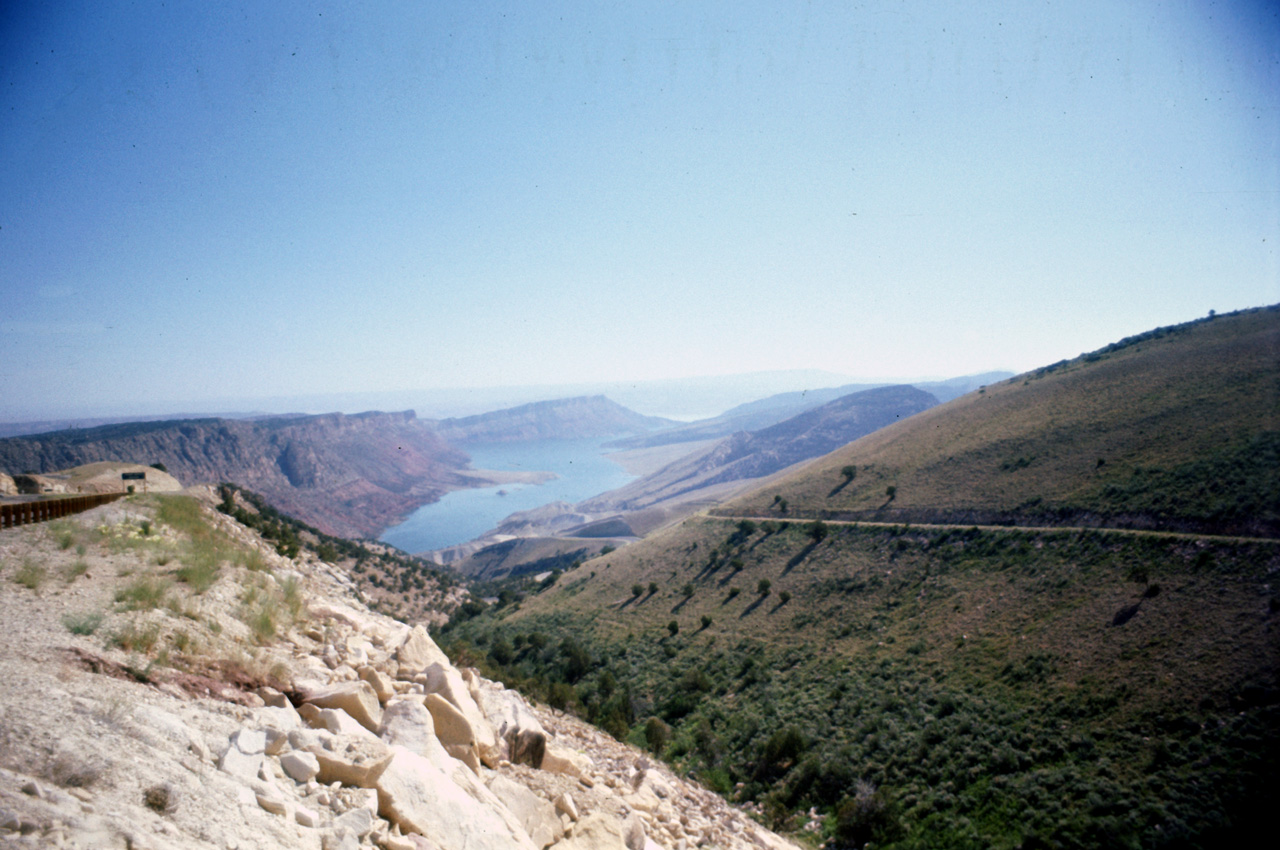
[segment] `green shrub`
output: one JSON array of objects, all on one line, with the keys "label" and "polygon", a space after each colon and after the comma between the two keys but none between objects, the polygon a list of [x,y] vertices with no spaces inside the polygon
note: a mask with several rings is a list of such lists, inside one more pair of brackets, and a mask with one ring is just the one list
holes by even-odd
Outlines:
[{"label": "green shrub", "polygon": [[85,636],[92,635],[102,623],[103,615],[97,612],[88,612],[81,614],[67,614],[62,617],[62,623],[73,634]]},{"label": "green shrub", "polygon": [[872,783],[859,780],[856,786],[855,794],[841,802],[836,811],[834,835],[836,846],[843,847],[860,848],[872,841],[879,843],[891,840],[896,837],[899,831],[897,823],[883,795]]},{"label": "green shrub", "polygon": [[245,623],[250,627],[256,641],[261,644],[268,642],[276,637],[278,625],[277,621],[278,611],[275,606],[264,602],[251,611]]},{"label": "green shrub", "polygon": [[769,595],[771,591],[771,580],[764,578],[759,580],[757,587],[758,594],[763,597]]},{"label": "green shrub", "polygon": [[644,728],[645,738],[648,749],[656,755],[661,756],[669,741],[671,732],[670,727],[660,719],[652,716],[646,723]]},{"label": "green shrub", "polygon": [[115,594],[115,601],[123,605],[126,610],[149,610],[160,606],[170,587],[170,583],[158,577],[150,576],[141,576]]},{"label": "green shrub", "polygon": [[191,561],[178,569],[175,573],[177,579],[189,585],[195,593],[201,594],[208,590],[217,580],[220,570],[218,564],[205,557],[192,557]]},{"label": "green shrub", "polygon": [[667,624],[667,629],[671,637],[673,637],[677,635],[679,631],[679,625],[677,621],[673,620]]},{"label": "green shrub", "polygon": [[77,560],[66,566],[63,571],[63,577],[66,583],[70,584],[77,578],[86,573],[88,569],[88,563],[81,559]]},{"label": "green shrub", "polygon": [[26,559],[23,564],[12,577],[15,582],[33,591],[38,591],[47,577],[47,570],[43,565],[30,559]]},{"label": "green shrub", "polygon": [[296,622],[302,618],[305,608],[305,603],[300,584],[296,577],[291,576],[286,578],[280,583],[280,587],[282,599],[291,621]]},{"label": "green shrub", "polygon": [[141,629],[137,623],[131,622],[124,628],[110,637],[110,643],[128,652],[137,651],[148,653],[153,649],[159,637],[159,625],[153,624]]}]

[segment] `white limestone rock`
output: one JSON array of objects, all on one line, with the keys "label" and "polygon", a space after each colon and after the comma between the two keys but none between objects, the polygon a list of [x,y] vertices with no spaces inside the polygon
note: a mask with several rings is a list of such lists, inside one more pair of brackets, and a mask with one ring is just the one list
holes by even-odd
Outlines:
[{"label": "white limestone rock", "polygon": [[307,693],[304,698],[306,703],[322,709],[336,709],[344,711],[364,727],[376,735],[381,719],[382,709],[377,695],[373,688],[365,681],[341,683],[319,691]]},{"label": "white limestone rock", "polygon": [[402,831],[428,835],[445,847],[465,847],[469,850],[539,850],[522,830],[515,832],[498,812],[480,804],[430,761],[402,747],[394,747],[392,758],[377,779],[381,816],[399,826]]},{"label": "white limestone rock", "polygon": [[525,787],[501,775],[495,775],[489,780],[488,788],[518,820],[535,845],[543,849],[561,839],[564,834],[564,828],[554,806]]}]

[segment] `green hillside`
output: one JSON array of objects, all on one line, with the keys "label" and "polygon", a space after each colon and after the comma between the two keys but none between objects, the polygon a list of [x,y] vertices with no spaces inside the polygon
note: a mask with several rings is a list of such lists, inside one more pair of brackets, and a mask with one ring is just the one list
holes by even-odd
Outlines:
[{"label": "green hillside", "polygon": [[[725,512],[785,517],[775,496],[786,501],[789,516],[923,522],[1109,525],[1268,536],[1280,535],[1280,380],[1280,307],[1271,307],[1150,331],[1072,360],[1048,366],[951,401],[839,449],[777,485],[725,507]],[[857,468],[852,482],[841,471],[847,467]]]},{"label": "green hillside", "polygon": [[[914,848],[1215,847],[1240,841],[1266,819],[1280,756],[1280,540],[1214,537],[1178,528],[1265,531],[1275,526],[1274,463],[1277,310],[1269,309],[1158,331],[937,407],[847,446],[724,511],[758,518],[701,516],[570,570],[553,583],[513,585],[499,606],[466,605],[440,637],[459,657],[651,749],[733,799],[755,806],[770,825],[847,846]],[[974,517],[1124,523],[1158,530],[972,527]],[[966,522],[956,527],[799,519],[808,516],[901,517],[893,511]]]}]

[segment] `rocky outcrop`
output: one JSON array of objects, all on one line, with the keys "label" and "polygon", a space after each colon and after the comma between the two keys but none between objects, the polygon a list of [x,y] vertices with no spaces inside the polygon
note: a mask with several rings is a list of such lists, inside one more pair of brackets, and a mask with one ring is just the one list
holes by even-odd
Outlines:
[{"label": "rocky outcrop", "polygon": [[277,508],[333,535],[371,537],[421,505],[437,500],[444,492],[470,483],[463,473],[469,457],[443,440],[432,428],[408,411],[396,413],[333,414],[250,420],[207,419],[119,424],[0,440],[0,470],[46,472],[96,462],[124,458],[163,463],[171,474],[186,484],[233,482],[263,495]]},{"label": "rocky outcrop", "polygon": [[[307,587],[305,617],[282,640],[242,651],[233,669],[273,671],[281,687],[259,686],[251,692],[210,678],[142,672],[124,652],[103,654],[98,639],[80,645],[61,622],[58,607],[114,598],[120,570],[154,569],[156,565],[90,554],[92,575],[50,601],[11,581],[0,581],[0,678],[0,734],[0,843],[6,846],[199,850],[218,848],[384,850],[562,850],[596,848],[639,850],[793,848],[705,789],[683,780],[637,751],[570,717],[526,702],[519,694],[452,664],[427,633],[365,609],[341,574],[319,561],[289,562],[256,540],[272,568]],[[55,569],[61,552],[42,528],[9,529],[0,541],[0,562],[40,555]],[[240,599],[234,584],[218,584],[193,602],[203,620],[219,622],[219,639],[233,633]],[[227,517],[210,514],[218,527],[252,542],[253,534]],[[67,642],[94,661],[86,668],[67,664]],[[241,578],[267,586],[275,579],[254,572]],[[78,515],[86,523],[100,522],[104,508]],[[232,669],[209,661],[209,671]]]}]

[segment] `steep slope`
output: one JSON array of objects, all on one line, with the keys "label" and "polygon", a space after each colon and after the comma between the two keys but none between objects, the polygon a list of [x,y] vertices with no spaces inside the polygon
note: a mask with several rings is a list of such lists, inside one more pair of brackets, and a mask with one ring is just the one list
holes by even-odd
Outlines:
[{"label": "steep slope", "polygon": [[231,481],[263,494],[279,508],[328,533],[346,536],[373,536],[400,517],[454,488],[467,485],[467,456],[446,443],[410,411],[399,413],[334,414],[278,418],[255,421],[213,419],[122,424],[0,440],[0,469],[51,471],[98,461],[136,459],[146,463],[160,462],[184,484]]},{"label": "steep slope", "polygon": [[[923,522],[1110,525],[1272,536],[1280,533],[1280,419],[1280,308],[1272,307],[1150,331],[1073,360],[1048,366],[950,402],[842,448],[769,489],[726,506],[726,512],[779,516],[775,496],[787,501],[791,516]],[[846,484],[841,469],[856,466],[856,477]]]},{"label": "steep slope", "polygon": [[732,807],[634,749],[454,665],[425,632],[368,610],[341,570],[306,553],[290,559],[240,523],[211,509],[212,492],[191,496],[134,497],[49,525],[0,531],[0,742],[0,844],[5,847],[308,850],[381,847],[385,850],[581,850],[585,847],[647,847],[665,850],[700,844],[735,850],[797,850]]},{"label": "steep slope", "polygon": [[642,433],[674,425],[672,421],[639,414],[598,395],[538,402],[473,416],[440,420],[435,423],[436,432],[444,439],[454,444],[605,437],[621,434]]},{"label": "steep slope", "polygon": [[[1276,413],[1276,309],[1265,309],[1155,331],[936,407],[837,450],[725,508],[726,517],[699,516],[567,572],[550,589],[529,588],[506,604],[455,618],[442,640],[513,684],[557,697],[622,738],[645,743],[733,798],[755,803],[776,828],[797,828],[816,806],[838,846],[891,848],[1214,847],[1245,843],[1265,822],[1280,763],[1280,603],[1273,580],[1280,571],[1280,538],[1216,538],[1196,528],[1273,533],[1275,459],[1264,450]],[[1148,529],[975,527],[978,517],[1141,524]],[[1111,484],[1144,501],[1144,510],[1114,511]],[[912,525],[865,525],[836,517],[912,519]],[[960,526],[917,525],[931,517],[963,521]],[[1050,506],[1030,515],[1034,495]]]}]

